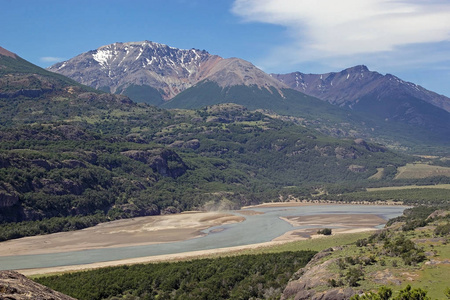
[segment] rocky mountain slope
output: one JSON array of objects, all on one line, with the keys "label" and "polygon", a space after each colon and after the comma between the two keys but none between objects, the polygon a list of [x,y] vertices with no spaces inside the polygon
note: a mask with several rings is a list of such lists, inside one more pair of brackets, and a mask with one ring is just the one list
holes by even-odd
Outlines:
[{"label": "rocky mountain slope", "polygon": [[[148,41],[142,42],[114,43],[79,55],[67,61],[56,64],[47,69],[51,71],[65,75],[81,83],[99,89],[114,93],[122,93],[152,103],[159,100],[158,93],[162,99],[167,100],[172,98],[179,93],[201,81],[206,80],[217,82],[221,87],[237,85],[256,85],[260,87],[273,86],[279,89],[287,86],[272,78],[248,62],[237,58],[224,59],[216,55],[212,55],[204,50],[191,49],[187,50],[179,49]],[[147,99],[143,96],[137,94],[148,93],[158,99]]]},{"label": "rocky mountain slope", "polygon": [[285,74],[271,74],[271,76],[279,80],[294,89],[307,94],[340,106],[346,106],[350,108],[354,108],[358,107],[360,101],[369,95],[376,95],[378,100],[388,97],[392,98],[408,96],[414,98],[419,99],[450,112],[450,98],[435,93],[413,83],[404,81],[391,74],[383,75],[377,72],[371,71],[364,65],[360,65],[343,70],[340,72],[334,72],[322,74],[305,74],[300,72],[296,72]]},{"label": "rocky mountain slope", "polygon": [[37,283],[27,278],[23,275],[17,272],[13,271],[0,271],[0,299],[6,299],[25,300],[29,299],[42,300],[74,300],[76,299],[71,297],[55,291],[47,287]]}]

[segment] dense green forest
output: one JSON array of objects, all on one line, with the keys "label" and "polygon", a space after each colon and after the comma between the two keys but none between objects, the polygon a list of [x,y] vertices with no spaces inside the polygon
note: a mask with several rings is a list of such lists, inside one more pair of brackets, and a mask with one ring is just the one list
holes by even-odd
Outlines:
[{"label": "dense green forest", "polygon": [[279,299],[284,287],[293,274],[307,263],[315,253],[311,251],[297,251],[255,255],[245,255],[177,262],[126,266],[107,268],[78,273],[66,274],[59,276],[42,277],[35,280],[40,283],[79,299],[232,299]]}]

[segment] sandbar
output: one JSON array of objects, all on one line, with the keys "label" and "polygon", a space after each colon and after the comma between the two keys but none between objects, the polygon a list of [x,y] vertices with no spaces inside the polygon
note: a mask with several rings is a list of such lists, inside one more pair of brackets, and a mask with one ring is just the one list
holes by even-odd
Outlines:
[{"label": "sandbar", "polygon": [[0,244],[0,256],[21,255],[29,255],[86,250],[93,249],[116,247],[133,246],[180,241],[200,237],[206,235],[201,231],[214,226],[244,221],[245,217],[219,212],[192,212],[179,214],[151,216],[120,220],[99,224],[95,226],[81,230],[28,237],[2,242]]}]

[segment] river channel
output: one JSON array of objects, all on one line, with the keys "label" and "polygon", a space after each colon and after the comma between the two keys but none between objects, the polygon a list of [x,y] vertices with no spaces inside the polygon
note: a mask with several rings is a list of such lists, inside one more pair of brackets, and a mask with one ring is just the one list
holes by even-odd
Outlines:
[{"label": "river channel", "polygon": [[[249,209],[263,213],[253,215],[241,214],[246,218],[243,222],[212,227],[204,231],[206,235],[202,237],[183,241],[158,244],[112,248],[94,249],[79,251],[46,254],[7,256],[0,257],[0,270],[15,269],[41,268],[84,264],[150,256],[181,253],[185,252],[223,248],[268,242],[292,230],[306,228],[317,228],[317,225],[293,226],[279,217],[305,216],[327,214],[371,214],[376,215],[386,220],[401,215],[406,207],[402,206],[349,205],[312,205],[310,206],[275,207],[258,207]],[[232,214],[241,215],[238,211]],[[330,225],[325,227],[336,228]]]}]

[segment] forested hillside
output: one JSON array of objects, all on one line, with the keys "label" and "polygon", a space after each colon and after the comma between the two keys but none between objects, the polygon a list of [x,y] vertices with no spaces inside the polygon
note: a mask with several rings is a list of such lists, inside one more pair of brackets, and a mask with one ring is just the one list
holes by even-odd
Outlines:
[{"label": "forested hillside", "polygon": [[297,269],[303,267],[314,256],[314,251],[298,251],[256,255],[246,255],[172,263],[165,263],[107,268],[83,273],[69,274],[59,277],[38,278],[39,282],[79,299],[107,299],[113,297],[118,297],[126,299],[249,299],[253,298],[262,299],[276,299],[280,297],[282,291],[290,278]]}]

